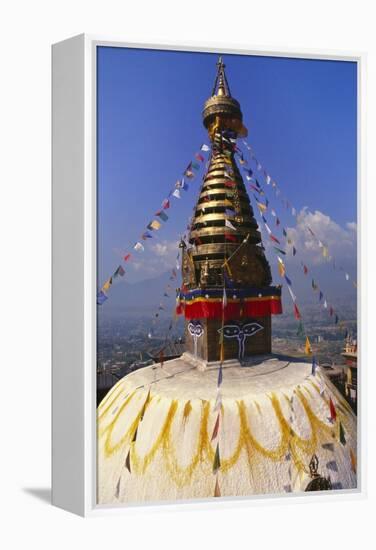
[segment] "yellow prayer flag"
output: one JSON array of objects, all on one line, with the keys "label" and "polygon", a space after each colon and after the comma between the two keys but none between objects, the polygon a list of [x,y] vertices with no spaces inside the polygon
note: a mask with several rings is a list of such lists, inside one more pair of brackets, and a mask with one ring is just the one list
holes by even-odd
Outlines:
[{"label": "yellow prayer flag", "polygon": [[152,229],[157,230],[161,227],[161,223],[156,220],[153,220],[150,224],[150,226]]},{"label": "yellow prayer flag", "polygon": [[222,363],[224,360],[224,342],[223,325],[222,328],[220,331],[219,341],[220,351],[220,362]]},{"label": "yellow prayer flag", "polygon": [[324,246],[322,250],[322,253],[323,257],[328,257],[328,248]]},{"label": "yellow prayer flag", "polygon": [[285,276],[285,267],[283,263],[278,263],[278,268],[280,276],[283,277]]},{"label": "yellow prayer flag", "polygon": [[355,454],[352,448],[350,448],[350,457],[352,469],[354,473],[356,473],[357,463]]},{"label": "yellow prayer flag", "polygon": [[230,278],[231,276],[232,278],[232,273],[228,262],[227,259],[225,259],[224,264],[228,272]]},{"label": "yellow prayer flag", "polygon": [[261,212],[265,212],[267,209],[266,205],[262,204],[264,203],[257,202],[257,205],[259,209]]},{"label": "yellow prayer flag", "polygon": [[112,278],[111,278],[107,280],[104,284],[102,288],[103,291],[108,291],[110,288],[112,284]]},{"label": "yellow prayer flag", "polygon": [[312,354],[312,350],[310,342],[308,336],[306,338],[305,349],[305,353],[308,355]]}]

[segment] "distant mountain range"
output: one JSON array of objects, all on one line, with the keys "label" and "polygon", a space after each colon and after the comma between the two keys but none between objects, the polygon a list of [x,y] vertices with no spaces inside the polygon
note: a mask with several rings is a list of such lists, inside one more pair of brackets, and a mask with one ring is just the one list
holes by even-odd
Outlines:
[{"label": "distant mountain range", "polygon": [[[100,311],[105,315],[115,314],[122,312],[127,312],[134,315],[145,314],[155,312],[161,303],[165,304],[166,312],[170,313],[175,304],[176,296],[176,289],[180,284],[180,274],[173,281],[169,280],[171,273],[170,271],[156,277],[135,283],[130,283],[121,280],[113,285],[109,293],[109,299],[101,306]],[[169,299],[163,296],[164,292],[169,294]],[[171,288],[166,288],[169,283]],[[160,314],[163,315],[163,310]]]},{"label": "distant mountain range", "polygon": [[[170,316],[175,305],[176,287],[180,286],[180,271],[175,280],[168,280],[172,272],[166,272],[156,277],[135,283],[131,283],[121,280],[114,283],[109,293],[109,299],[99,309],[99,314],[105,316],[115,316],[119,314],[126,314],[132,316],[151,315],[157,312],[162,316]],[[288,271],[288,275],[292,282],[292,288],[297,298],[297,302],[302,310],[319,302],[319,290],[314,291],[312,287],[312,277],[315,283],[322,291],[328,303],[335,308],[344,308],[356,311],[356,290],[351,281],[346,280],[344,272],[332,270],[327,264],[317,267],[306,275],[303,274],[301,269],[292,269]],[[287,284],[284,282],[282,296],[283,306],[286,311],[291,309],[291,298],[287,290]],[[274,284],[279,284],[281,280],[278,274],[273,273]],[[157,309],[162,303],[165,311]],[[163,295],[165,291],[169,294],[169,299]],[[171,288],[166,290],[168,283]]]}]

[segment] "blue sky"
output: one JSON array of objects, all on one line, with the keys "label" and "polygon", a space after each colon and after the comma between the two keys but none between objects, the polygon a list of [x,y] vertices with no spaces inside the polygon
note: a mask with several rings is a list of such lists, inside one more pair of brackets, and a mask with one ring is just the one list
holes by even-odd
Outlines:
[{"label": "blue sky", "polygon": [[[98,270],[99,286],[116,268],[123,253],[131,249],[190,160],[203,142],[209,143],[201,116],[204,102],[210,96],[216,72],[217,55],[153,50],[100,47],[98,51]],[[306,206],[314,213],[309,222],[319,232],[319,237],[331,244],[331,251],[355,277],[356,230],[356,63],[234,55],[225,54],[226,71],[232,94],[240,102],[245,123],[249,131],[248,141],[253,147],[260,161],[299,211]],[[147,242],[148,251],[137,255],[135,262],[128,264],[126,278],[130,282],[151,278],[172,267],[176,256],[175,243],[179,235],[183,233],[197,196],[201,180],[201,171],[181,200],[173,200],[169,221],[155,234],[156,238]],[[320,262],[319,251],[312,250],[304,235],[297,234],[295,238],[306,254],[313,254],[312,263]],[[293,221],[277,199],[274,205],[284,226],[293,227]],[[268,254],[270,263],[276,260]]]}]

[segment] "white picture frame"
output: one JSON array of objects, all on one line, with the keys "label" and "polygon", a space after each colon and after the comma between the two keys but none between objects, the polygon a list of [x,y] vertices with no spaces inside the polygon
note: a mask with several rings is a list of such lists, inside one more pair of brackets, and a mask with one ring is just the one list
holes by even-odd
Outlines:
[{"label": "white picture frame", "polygon": [[[364,112],[365,54],[291,50],[277,51],[251,47],[237,48],[222,44],[199,45],[195,44],[132,44],[104,37],[79,35],[52,46],[52,186],[53,244],[52,383],[52,501],[54,505],[82,516],[89,516],[134,511],[136,507],[98,507],[96,503],[96,269],[96,47],[103,46],[126,48],[143,48],[187,51],[233,53],[237,54],[354,61],[358,64],[358,269],[362,296],[366,295],[365,273],[360,273],[360,266],[364,266],[364,222],[362,205],[365,200],[364,168],[365,164],[364,131]],[[364,432],[366,369],[361,359],[364,346],[365,304],[358,289],[359,360],[362,366],[359,373],[358,459],[358,489],[339,493],[277,496],[267,495],[260,497],[218,499],[214,504],[211,500],[166,504],[170,506],[189,507],[248,506],[270,501],[283,503],[305,499],[333,499],[364,498],[366,491],[365,436]]]}]

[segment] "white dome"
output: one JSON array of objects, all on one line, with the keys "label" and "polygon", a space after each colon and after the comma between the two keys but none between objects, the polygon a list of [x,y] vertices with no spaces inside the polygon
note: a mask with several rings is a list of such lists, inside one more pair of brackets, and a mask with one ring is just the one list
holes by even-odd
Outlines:
[{"label": "white dome", "polygon": [[[324,477],[330,477],[333,489],[356,489],[356,418],[345,400],[319,369],[312,376],[310,364],[298,359],[271,356],[254,359],[244,367],[233,361],[223,362],[222,406],[215,408],[219,364],[209,365],[205,371],[199,370],[190,356],[186,353],[178,359],[144,368],[126,376],[115,385],[98,407],[98,504],[128,503],[213,497],[217,481],[221,496],[244,496],[304,491],[311,480],[309,466],[312,456],[316,454],[319,462],[318,473]],[[217,473],[212,473],[217,442],[219,446],[220,467]],[[219,411],[220,415],[218,435],[212,442],[213,431]],[[336,419],[330,411],[330,399],[334,403]]]}]

